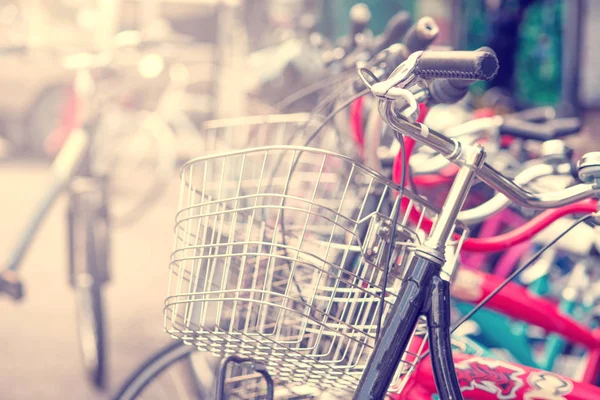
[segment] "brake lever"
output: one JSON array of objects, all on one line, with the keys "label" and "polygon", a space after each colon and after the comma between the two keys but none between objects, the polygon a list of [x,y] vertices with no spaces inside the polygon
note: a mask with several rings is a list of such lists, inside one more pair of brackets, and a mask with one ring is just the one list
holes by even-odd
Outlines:
[{"label": "brake lever", "polygon": [[394,100],[400,97],[405,97],[404,91],[415,84],[419,79],[415,73],[417,62],[423,52],[419,51],[411,54],[407,59],[394,70],[386,80],[376,83],[371,86],[371,92],[376,96],[383,99]]}]

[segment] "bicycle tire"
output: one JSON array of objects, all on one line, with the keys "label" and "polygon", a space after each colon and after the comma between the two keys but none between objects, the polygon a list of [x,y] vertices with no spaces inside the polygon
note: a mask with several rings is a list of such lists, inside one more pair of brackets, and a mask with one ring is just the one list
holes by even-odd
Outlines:
[{"label": "bicycle tire", "polygon": [[88,378],[97,389],[105,389],[106,383],[106,354],[104,332],[104,322],[102,302],[101,289],[99,285],[92,283],[89,287],[79,286],[75,289],[76,297],[76,308],[79,345]]},{"label": "bicycle tire", "polygon": [[[153,398],[148,393],[148,389],[155,384],[164,376],[175,377],[179,378],[179,383],[166,388],[161,388],[159,398],[180,399],[194,398],[200,400],[214,400],[216,395],[216,386],[219,374],[220,360],[209,353],[198,351],[196,347],[187,345],[180,340],[161,349],[142,364],[126,379],[112,399],[117,400],[132,400],[140,398]],[[181,388],[181,371],[170,371],[170,368],[179,364],[185,368],[188,381],[193,391],[192,396],[186,391],[186,395],[182,397]],[[284,393],[280,392],[277,398],[284,400],[300,400],[315,399],[310,395],[295,394],[289,391]],[[227,400],[253,399],[257,400],[266,399],[264,395],[252,394],[252,397],[239,397],[239,394],[228,393]],[[262,377],[258,377],[260,386],[264,383]],[[238,369],[238,373],[242,371]]]},{"label": "bicycle tire", "polygon": [[[112,398],[116,400],[129,400],[136,399],[159,375],[170,367],[197,352],[195,347],[187,345],[182,342],[176,342],[163,348],[149,358],[130,375]],[[199,395],[199,400],[209,400],[213,390],[204,386],[198,381],[196,389]],[[191,363],[190,359],[186,360]]]},{"label": "bicycle tire", "polygon": [[100,222],[105,222],[104,228],[108,229],[108,221],[105,217],[101,207],[96,207],[86,197],[84,192],[84,197],[77,194],[71,194],[68,217],[70,279],[75,295],[76,320],[80,352],[86,373],[91,383],[98,389],[105,389],[106,383],[106,351],[103,303],[102,298],[102,285],[107,279],[107,265],[100,265],[107,262],[107,254],[101,254],[108,250],[107,229],[102,233]]},{"label": "bicycle tire", "polygon": [[[176,173],[177,167],[176,138],[166,121],[157,113],[151,113],[146,111],[130,114],[118,109],[112,109],[106,112],[110,118],[105,117],[96,127],[94,148],[95,156],[92,165],[92,169],[96,175],[107,176],[107,189],[111,204],[110,212],[111,222],[117,226],[126,226],[140,219],[161,197],[172,176]],[[124,198],[119,193],[119,187],[129,187],[129,181],[133,172],[142,173],[143,178],[137,178],[141,182],[147,182],[152,183],[136,193],[133,199]],[[143,157],[135,156],[131,149],[137,149],[136,140],[145,140],[145,144],[151,143],[154,153],[150,152]],[[129,163],[136,161],[138,167],[150,164],[151,169],[145,170],[141,168],[133,169]],[[106,125],[108,120],[113,123],[120,120],[119,129]],[[120,183],[118,177],[127,176],[127,181]],[[124,166],[126,170],[118,170]]]}]

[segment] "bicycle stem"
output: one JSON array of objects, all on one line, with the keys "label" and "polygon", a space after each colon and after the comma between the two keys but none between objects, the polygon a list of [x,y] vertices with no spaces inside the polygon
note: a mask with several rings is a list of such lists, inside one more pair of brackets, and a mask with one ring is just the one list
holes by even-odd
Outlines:
[{"label": "bicycle stem", "polygon": [[[453,272],[440,270],[436,276],[432,277],[428,291],[429,302],[426,309],[431,349],[431,360],[434,373],[434,378],[441,400],[452,400],[463,399],[454,367],[450,337],[450,279]],[[426,252],[429,256],[433,256],[435,252],[442,256],[440,261],[444,262],[444,253],[445,247],[453,232],[457,217],[474,182],[477,172],[484,166],[486,155],[484,149],[479,145],[463,147],[464,162],[454,180],[436,223],[424,244],[419,250]],[[443,272],[448,273],[448,276],[440,276]]]},{"label": "bicycle stem", "polygon": [[464,163],[461,167],[452,185],[436,222],[429,236],[425,242],[425,246],[429,247],[443,253],[446,243],[452,233],[456,219],[466,199],[477,172],[484,164],[486,156],[483,147],[477,145],[465,147],[463,150],[466,154]]}]

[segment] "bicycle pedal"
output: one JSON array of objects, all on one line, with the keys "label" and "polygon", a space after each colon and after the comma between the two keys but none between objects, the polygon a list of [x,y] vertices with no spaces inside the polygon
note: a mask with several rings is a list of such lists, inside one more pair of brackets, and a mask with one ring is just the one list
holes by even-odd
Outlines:
[{"label": "bicycle pedal", "polygon": [[14,300],[21,300],[24,296],[24,290],[23,285],[17,274],[13,271],[8,271],[0,274],[0,293],[4,293],[11,297]]}]

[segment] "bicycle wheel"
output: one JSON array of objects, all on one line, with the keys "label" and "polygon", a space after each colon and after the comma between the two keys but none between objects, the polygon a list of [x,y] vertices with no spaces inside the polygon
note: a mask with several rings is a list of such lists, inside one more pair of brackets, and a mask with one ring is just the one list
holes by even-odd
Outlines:
[{"label": "bicycle wheel", "polygon": [[105,365],[106,363],[102,300],[100,286],[91,281],[86,284],[80,284],[75,288],[76,300],[76,308],[79,343],[84,365],[89,378],[96,388],[105,389]]},{"label": "bicycle wheel", "polygon": [[113,107],[104,111],[96,128],[91,167],[96,176],[108,176],[107,189],[110,199],[110,212],[111,222],[119,226],[123,226],[136,221],[148,211],[162,195],[166,186],[176,171],[177,154],[175,137],[169,126],[158,113],[151,113],[144,111],[132,113]]},{"label": "bicycle wheel", "polygon": [[[184,398],[191,398],[205,400],[214,398],[213,382],[215,375],[215,365],[218,360],[207,354],[198,352],[196,348],[177,342],[162,349],[150,358],[131,374],[113,398],[119,400],[126,400],[140,398]],[[202,372],[197,375],[196,371]]]},{"label": "bicycle wheel", "polygon": [[[165,347],[152,356],[132,373],[112,398],[116,400],[151,399],[188,399],[211,400],[215,399],[218,376],[221,360],[206,352],[199,351],[196,347],[187,345],[179,341]],[[226,378],[224,386],[226,400],[262,400],[269,399],[266,395],[266,386],[264,378],[247,366],[235,365],[227,369]],[[314,399],[313,391],[306,388],[293,388],[276,385],[275,398],[279,400],[303,400]]]},{"label": "bicycle wheel", "polygon": [[76,316],[79,344],[85,370],[91,382],[99,389],[104,389],[106,381],[106,346],[104,334],[104,321],[102,301],[102,284],[107,281],[108,219],[105,210],[104,200],[105,196],[95,183],[90,180],[77,180],[71,193],[68,214],[69,253],[70,281],[75,293]]}]

